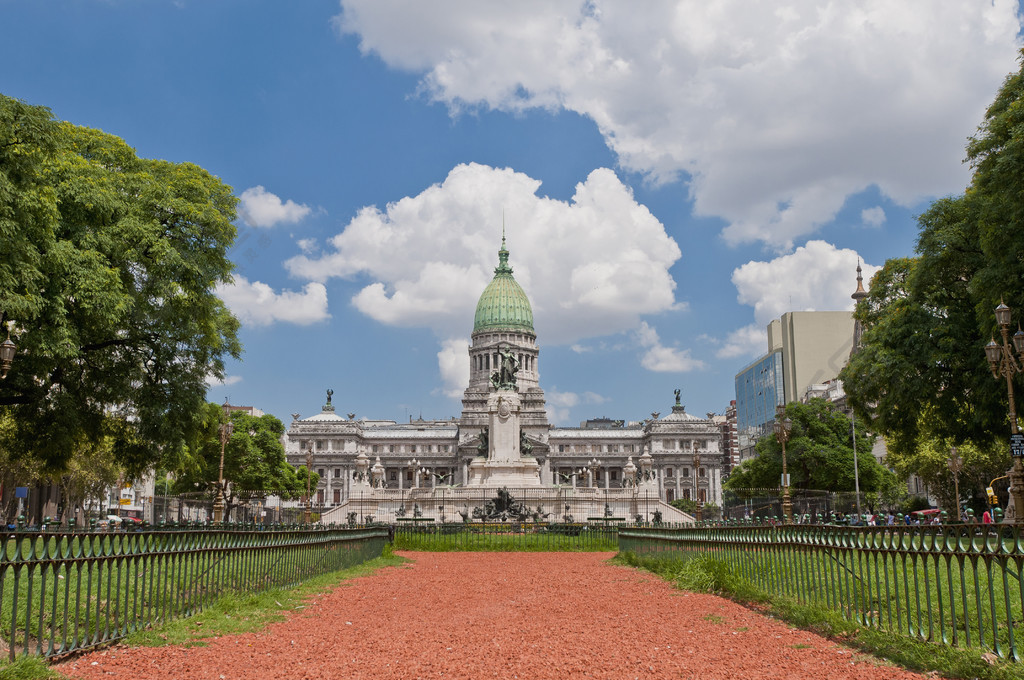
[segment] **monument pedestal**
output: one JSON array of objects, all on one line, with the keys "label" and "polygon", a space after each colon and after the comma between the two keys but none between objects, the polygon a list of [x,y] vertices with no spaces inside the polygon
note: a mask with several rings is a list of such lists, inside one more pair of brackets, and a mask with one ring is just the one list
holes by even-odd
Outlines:
[{"label": "monument pedestal", "polygon": [[521,447],[523,437],[520,427],[519,418],[522,403],[518,392],[513,389],[498,389],[490,393],[487,405],[489,417],[488,421],[487,440],[488,445],[486,458],[482,456],[475,458],[470,464],[467,485],[494,488],[507,487],[514,488],[537,487],[541,485],[540,466],[534,457],[522,456]]}]

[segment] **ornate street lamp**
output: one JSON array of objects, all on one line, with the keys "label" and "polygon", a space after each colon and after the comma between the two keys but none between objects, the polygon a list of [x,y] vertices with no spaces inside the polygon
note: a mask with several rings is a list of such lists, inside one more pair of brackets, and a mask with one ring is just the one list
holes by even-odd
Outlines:
[{"label": "ornate street lamp", "polygon": [[[1002,345],[997,344],[993,338],[984,348],[994,378],[998,380],[1001,376],[1005,378],[1009,402],[1009,416],[1011,431],[1011,454],[1013,458],[1012,468],[1009,474],[1010,480],[1010,498],[1013,506],[1007,508],[1004,522],[1012,524],[1024,524],[1024,465],[1021,460],[1024,455],[1024,437],[1019,432],[1016,413],[1012,379],[1013,375],[1022,371],[1021,365],[1015,357],[1009,341],[1010,308],[1001,302],[994,312],[1001,331]],[[1024,332],[1019,329],[1013,336],[1013,346],[1018,354],[1024,355]]]},{"label": "ornate street lamp", "polygon": [[2,343],[0,343],[0,379],[4,379],[12,366],[14,357],[16,352],[16,347],[10,338],[10,328],[8,327],[7,339]]},{"label": "ornate street lamp", "polygon": [[307,481],[306,508],[304,514],[304,524],[311,524],[311,479],[313,459],[314,442],[310,439],[306,455]]},{"label": "ornate street lamp", "polygon": [[694,500],[697,504],[695,518],[698,523],[702,522],[702,505],[699,492],[699,475],[701,459],[699,450],[695,442],[693,442],[692,457],[693,461],[694,489]]},{"label": "ornate street lamp", "polygon": [[233,424],[230,420],[230,408],[227,398],[222,406],[224,419],[220,426],[221,449],[218,480],[218,492],[213,506],[214,514],[214,521],[220,523],[223,519],[225,504],[224,460],[226,443],[230,438],[233,432]]},{"label": "ornate street lamp", "polygon": [[787,473],[786,443],[790,437],[792,420],[785,416],[785,406],[777,406],[777,408],[774,430],[777,440],[781,446],[782,452],[782,462],[783,466],[782,477],[782,511],[785,523],[791,523],[792,519],[792,508],[789,490],[789,477]]}]

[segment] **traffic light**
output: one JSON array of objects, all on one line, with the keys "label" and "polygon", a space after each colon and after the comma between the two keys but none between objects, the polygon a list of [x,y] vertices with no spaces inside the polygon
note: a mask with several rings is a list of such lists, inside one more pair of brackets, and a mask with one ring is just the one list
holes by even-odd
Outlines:
[{"label": "traffic light", "polygon": [[986,492],[988,497],[988,501],[990,505],[995,506],[999,506],[998,498],[991,486],[986,488]]}]

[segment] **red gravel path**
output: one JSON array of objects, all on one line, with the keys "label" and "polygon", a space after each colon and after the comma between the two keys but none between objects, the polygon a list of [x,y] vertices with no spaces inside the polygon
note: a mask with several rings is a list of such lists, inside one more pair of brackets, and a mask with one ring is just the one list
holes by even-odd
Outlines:
[{"label": "red gravel path", "polygon": [[796,630],[719,597],[681,592],[649,573],[605,564],[611,553],[405,553],[414,563],[349,581],[264,632],[214,639],[207,647],[115,648],[87,655],[59,667],[62,672],[77,678],[257,680],[265,678],[308,679],[511,678],[538,679],[586,678],[815,679],[902,680],[924,676],[863,661],[861,656],[813,634]]}]

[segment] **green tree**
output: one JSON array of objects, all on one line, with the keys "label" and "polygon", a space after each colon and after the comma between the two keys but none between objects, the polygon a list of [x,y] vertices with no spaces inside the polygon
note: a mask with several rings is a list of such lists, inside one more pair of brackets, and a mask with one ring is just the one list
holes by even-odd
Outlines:
[{"label": "green tree", "polygon": [[[854,457],[850,419],[832,404],[816,397],[805,404],[791,403],[786,406],[786,415],[791,421],[790,439],[786,444],[787,471],[790,475],[792,489],[812,489],[839,492],[855,491]],[[758,488],[779,488],[782,471],[782,448],[773,433],[759,439],[756,445],[757,456],[745,461],[733,471],[723,486],[731,490]],[[893,473],[877,463],[872,454],[872,438],[866,435],[866,428],[858,422],[856,437],[859,483],[862,491],[877,492],[891,483]]]},{"label": "green tree", "polygon": [[870,419],[872,428],[885,436],[891,452],[912,461],[915,451],[933,441],[1006,452],[993,455],[1009,463],[1005,440],[1009,432],[1007,390],[993,381],[982,350],[990,338],[999,336],[992,309],[1002,300],[1014,309],[1019,320],[1024,312],[1024,189],[1019,180],[1024,174],[1024,60],[1021,69],[1007,78],[967,147],[967,159],[975,171],[964,194],[936,201],[920,218],[917,257],[907,260],[890,260],[872,281],[869,297],[855,312],[865,326],[862,348],[840,375],[858,415]]},{"label": "green tree", "polygon": [[55,121],[48,110],[0,96],[0,243],[0,317],[11,326],[18,351],[11,373],[0,384],[0,409],[12,416],[15,432],[12,456],[37,457],[53,472],[63,468],[82,439],[96,443],[107,437],[116,460],[133,475],[151,467],[160,456],[175,466],[200,427],[208,376],[222,377],[225,356],[239,357],[238,324],[214,291],[216,285],[231,282],[227,250],[234,238],[235,199],[229,187],[196,165],[139,158],[123,140],[102,132]]},{"label": "green tree", "polygon": [[[281,441],[285,430],[280,420],[269,414],[257,417],[241,412],[231,412],[233,431],[224,448],[224,478],[227,483],[226,500],[229,508],[237,502],[241,491],[266,491],[285,498],[293,499],[305,494],[306,484],[305,467],[296,469],[287,462]],[[216,488],[219,477],[221,449],[220,425],[224,421],[221,405],[210,403],[204,407],[203,433],[197,440],[187,466],[180,469],[175,475],[174,490],[176,494]],[[315,490],[320,477],[314,472],[311,476],[311,488]]]}]

